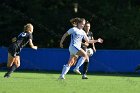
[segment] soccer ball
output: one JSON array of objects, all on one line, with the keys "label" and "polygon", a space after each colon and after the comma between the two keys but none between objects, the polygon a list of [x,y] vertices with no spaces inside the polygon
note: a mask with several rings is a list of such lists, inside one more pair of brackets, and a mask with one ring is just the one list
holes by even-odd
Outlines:
[{"label": "soccer ball", "polygon": [[92,48],[88,48],[87,50],[86,48],[86,52],[88,56],[92,56],[93,54],[94,53]]}]

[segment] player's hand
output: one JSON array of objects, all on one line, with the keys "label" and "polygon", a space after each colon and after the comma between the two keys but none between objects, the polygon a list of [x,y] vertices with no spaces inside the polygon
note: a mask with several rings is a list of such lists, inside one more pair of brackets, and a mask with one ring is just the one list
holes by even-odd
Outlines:
[{"label": "player's hand", "polygon": [[103,39],[99,38],[98,37],[98,42],[101,43],[103,43]]},{"label": "player's hand", "polygon": [[61,43],[60,42],[60,47],[63,48],[63,44]]},{"label": "player's hand", "polygon": [[39,48],[36,46],[35,45],[33,49],[37,50]]}]

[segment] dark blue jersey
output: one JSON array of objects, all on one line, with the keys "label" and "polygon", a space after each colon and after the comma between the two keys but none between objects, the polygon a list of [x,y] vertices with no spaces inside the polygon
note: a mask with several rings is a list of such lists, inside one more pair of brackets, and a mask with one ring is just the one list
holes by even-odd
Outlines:
[{"label": "dark blue jersey", "polygon": [[[88,39],[91,40],[93,39],[93,34],[90,30],[87,34]],[[82,47],[85,51],[86,48],[93,48],[92,44],[90,42],[88,47],[87,47],[82,44],[81,48]],[[85,40],[81,41],[84,43],[85,43]]]},{"label": "dark blue jersey", "polygon": [[29,39],[33,39],[33,37],[31,33],[27,32],[24,32],[20,33],[16,39],[16,42],[15,43],[21,48],[23,48],[25,45],[26,47],[26,45],[29,41]]},{"label": "dark blue jersey", "polygon": [[18,37],[14,38],[13,43],[9,46],[8,51],[11,55],[12,56],[14,57],[19,55],[20,52],[25,45],[26,47],[26,45],[29,41],[29,39],[33,39],[33,37],[31,33],[27,32],[23,32],[19,34]]},{"label": "dark blue jersey", "polygon": [[[89,40],[93,40],[93,34],[90,30],[87,35]],[[93,46],[90,42],[89,45],[87,48],[93,48]]]}]

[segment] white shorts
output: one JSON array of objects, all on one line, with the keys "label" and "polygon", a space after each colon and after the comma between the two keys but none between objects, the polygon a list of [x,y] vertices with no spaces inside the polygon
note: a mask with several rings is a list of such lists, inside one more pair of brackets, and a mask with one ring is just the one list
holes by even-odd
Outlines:
[{"label": "white shorts", "polygon": [[78,48],[74,46],[70,46],[69,49],[70,55],[72,55],[79,56],[77,55],[76,55],[79,50],[81,50],[81,48]]}]

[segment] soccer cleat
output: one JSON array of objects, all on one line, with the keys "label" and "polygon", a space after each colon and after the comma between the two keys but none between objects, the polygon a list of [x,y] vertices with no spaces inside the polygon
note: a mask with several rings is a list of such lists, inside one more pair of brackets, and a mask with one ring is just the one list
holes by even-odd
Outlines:
[{"label": "soccer cleat", "polygon": [[88,79],[88,78],[85,74],[84,76],[83,74],[82,79]]},{"label": "soccer cleat", "polygon": [[74,72],[78,74],[80,74],[82,73],[78,70],[80,69],[73,69],[73,73]]},{"label": "soccer cleat", "polygon": [[10,76],[10,74],[6,73],[4,76],[4,78],[9,78]]},{"label": "soccer cleat", "polygon": [[64,76],[61,76],[57,79],[62,80],[66,79],[65,78]]},{"label": "soccer cleat", "polygon": [[140,71],[140,65],[138,65],[135,70],[136,73],[139,69]]}]

